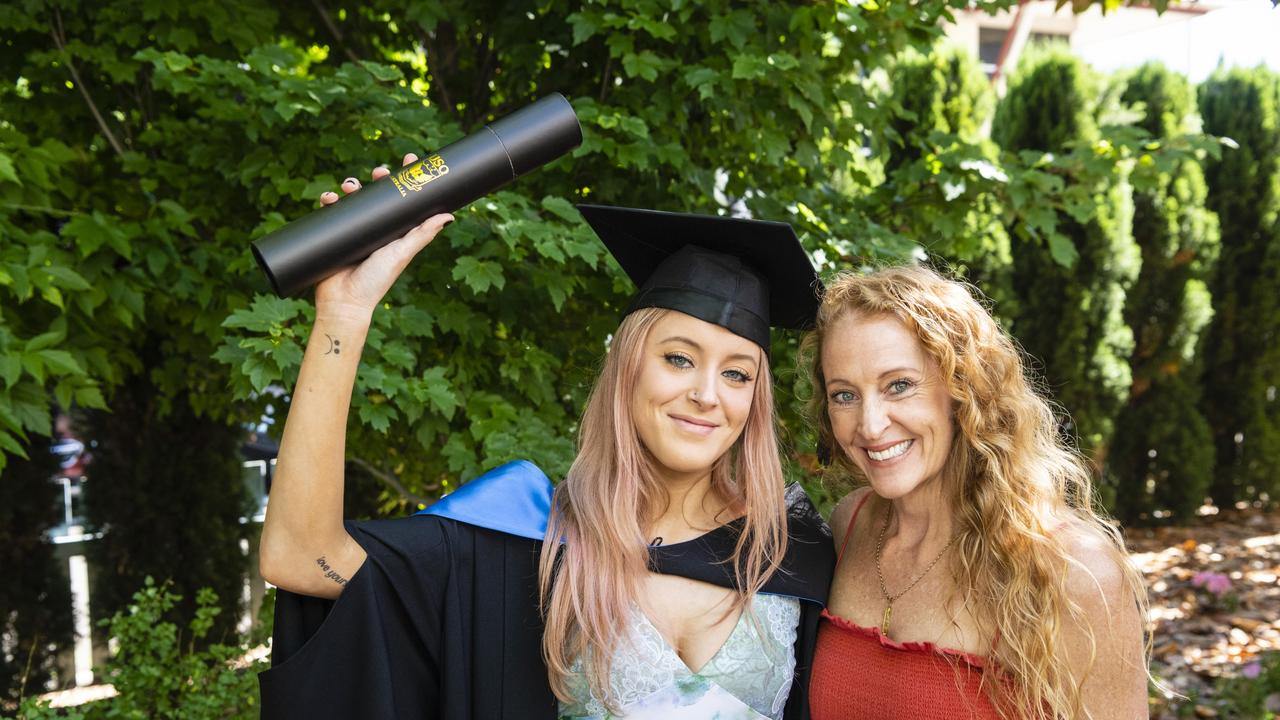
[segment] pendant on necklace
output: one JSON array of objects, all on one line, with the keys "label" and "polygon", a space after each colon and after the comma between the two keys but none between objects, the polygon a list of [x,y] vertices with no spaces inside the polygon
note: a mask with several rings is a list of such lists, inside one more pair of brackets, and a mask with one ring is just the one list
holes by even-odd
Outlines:
[{"label": "pendant on necklace", "polygon": [[881,628],[881,633],[887,637],[887,634],[892,612],[892,603],[887,603],[883,614]]}]

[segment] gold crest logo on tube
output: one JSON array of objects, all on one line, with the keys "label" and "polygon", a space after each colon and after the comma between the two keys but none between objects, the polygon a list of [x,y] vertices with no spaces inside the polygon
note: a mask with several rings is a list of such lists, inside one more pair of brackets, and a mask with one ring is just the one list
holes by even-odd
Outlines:
[{"label": "gold crest logo on tube", "polygon": [[403,197],[407,197],[408,191],[419,191],[428,184],[438,178],[448,174],[449,170],[448,166],[440,155],[436,154],[404,168],[392,177],[393,183]]}]

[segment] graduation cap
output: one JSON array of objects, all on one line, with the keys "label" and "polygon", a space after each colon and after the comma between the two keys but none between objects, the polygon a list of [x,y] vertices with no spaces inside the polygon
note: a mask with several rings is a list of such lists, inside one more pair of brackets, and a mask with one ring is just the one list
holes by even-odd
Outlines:
[{"label": "graduation cap", "polygon": [[626,313],[647,307],[670,308],[720,326],[761,346],[767,353],[770,347],[770,326],[803,330],[811,325],[817,312],[822,285],[793,229],[788,223],[582,204],[576,207],[639,289]]}]

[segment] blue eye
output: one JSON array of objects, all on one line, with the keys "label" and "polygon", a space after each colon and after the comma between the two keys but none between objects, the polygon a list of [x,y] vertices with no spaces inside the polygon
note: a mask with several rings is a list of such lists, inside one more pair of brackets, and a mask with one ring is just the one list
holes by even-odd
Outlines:
[{"label": "blue eye", "polygon": [[745,383],[749,382],[753,379],[752,376],[745,372],[745,371],[733,369],[734,370],[727,370],[722,373],[723,376],[737,383]]},{"label": "blue eye", "polygon": [[683,369],[693,367],[692,361],[687,357],[681,354],[675,353],[669,353],[664,355],[664,359],[673,367]]},{"label": "blue eye", "polygon": [[913,388],[915,384],[911,381],[906,379],[898,379],[890,383],[889,386],[890,391],[895,394],[902,394]]},{"label": "blue eye", "polygon": [[830,394],[830,400],[838,404],[846,404],[854,402],[856,400],[856,396],[853,392],[846,390],[840,390]]}]

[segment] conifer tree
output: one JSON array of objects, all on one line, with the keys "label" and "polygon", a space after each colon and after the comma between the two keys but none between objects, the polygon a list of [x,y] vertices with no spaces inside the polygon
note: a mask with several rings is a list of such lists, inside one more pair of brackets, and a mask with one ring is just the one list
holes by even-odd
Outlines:
[{"label": "conifer tree", "polygon": [[[1202,334],[1212,315],[1206,281],[1218,253],[1217,218],[1205,208],[1206,188],[1200,163],[1189,159],[1179,164],[1174,172],[1160,174],[1154,186],[1134,193],[1134,238],[1142,251],[1142,269],[1137,281],[1128,293],[1124,316],[1136,340],[1130,362],[1133,379],[1129,400],[1117,419],[1115,437],[1108,459],[1108,474],[1116,489],[1116,513],[1127,522],[1165,510],[1177,521],[1190,517],[1206,496],[1213,469],[1213,445],[1209,426],[1199,409],[1198,356]],[[1157,63],[1148,63],[1124,79],[1123,102],[1145,108],[1145,118],[1138,124],[1154,139],[1163,140],[1188,132],[1195,118],[1194,95],[1188,80]]]},{"label": "conifer tree", "polygon": [[[1063,407],[1062,430],[1102,467],[1115,416],[1127,399],[1131,378],[1127,359],[1134,341],[1122,315],[1126,293],[1138,274],[1141,257],[1132,237],[1132,191],[1124,174],[1092,188],[1088,215],[1059,208],[1059,229],[1075,248],[1076,260],[1069,267],[1055,259],[1044,241],[1029,237],[1020,226],[1013,240],[1013,287],[1020,306],[1011,327],[1045,381],[1050,394]],[[997,107],[991,136],[1008,152],[1061,153],[1075,145],[1094,142],[1099,136],[1094,110],[1097,104],[1097,82],[1083,62],[1059,46],[1028,53],[1010,80],[1007,95]]]},{"label": "conifer tree", "polygon": [[1211,494],[1218,505],[1267,493],[1274,502],[1280,489],[1280,401],[1276,398],[1280,377],[1280,219],[1280,77],[1264,68],[1219,73],[1200,86],[1198,97],[1205,132],[1233,139],[1239,148],[1224,151],[1220,159],[1206,163],[1205,172],[1209,187],[1208,206],[1218,214],[1221,226],[1221,255],[1211,283],[1216,312],[1208,334],[1203,381],[1204,413],[1212,429],[1217,459]]},{"label": "conifer tree", "polygon": [[[949,44],[939,44],[927,55],[913,50],[900,57],[891,68],[892,88],[891,100],[900,110],[888,133],[897,141],[885,160],[885,170],[891,184],[912,173],[912,164],[928,163],[930,154],[943,147],[962,145],[974,146],[987,161],[995,160],[999,150],[982,136],[994,109],[994,91],[971,53]],[[994,301],[994,312],[1007,318],[1016,312],[1016,301],[1010,289],[1010,239],[1002,220],[1003,209],[995,198],[987,194],[977,199],[965,214],[959,228],[945,236],[919,238],[933,259],[978,287]]]}]

